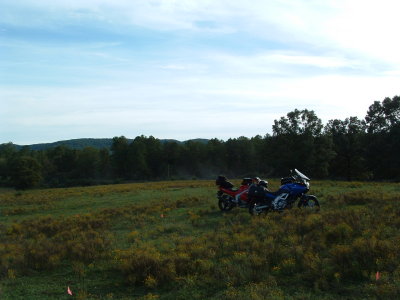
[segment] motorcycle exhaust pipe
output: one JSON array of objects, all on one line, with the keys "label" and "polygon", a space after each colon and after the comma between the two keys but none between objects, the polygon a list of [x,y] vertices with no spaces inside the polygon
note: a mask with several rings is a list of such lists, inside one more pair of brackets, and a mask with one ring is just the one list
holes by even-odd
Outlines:
[{"label": "motorcycle exhaust pipe", "polygon": [[262,209],[270,207],[266,205],[264,206],[257,206],[257,209]]}]

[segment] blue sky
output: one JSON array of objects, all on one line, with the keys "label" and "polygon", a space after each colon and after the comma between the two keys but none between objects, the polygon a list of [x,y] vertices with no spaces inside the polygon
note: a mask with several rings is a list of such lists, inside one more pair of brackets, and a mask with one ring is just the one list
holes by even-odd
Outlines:
[{"label": "blue sky", "polygon": [[116,1],[96,0],[29,0],[14,1],[0,0],[0,7],[0,143],[9,141],[19,144],[49,142],[66,139],[88,137],[98,138],[124,135],[131,138],[141,134],[183,140],[194,138],[226,138],[270,133],[273,121],[295,109],[312,109],[324,122],[336,118],[343,119],[350,116],[364,117],[369,106],[375,101],[400,94],[400,46],[397,21],[400,4],[391,0],[370,1],[348,0],[271,0],[267,1],[221,0],[190,1],[186,0]]}]

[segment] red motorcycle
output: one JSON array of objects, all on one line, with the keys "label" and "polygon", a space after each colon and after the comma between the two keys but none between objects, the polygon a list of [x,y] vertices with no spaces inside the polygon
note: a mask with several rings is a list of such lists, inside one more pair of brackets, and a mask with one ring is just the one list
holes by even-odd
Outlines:
[{"label": "red motorcycle", "polygon": [[234,188],[233,184],[227,180],[226,176],[219,176],[216,180],[216,184],[218,187],[217,197],[218,201],[218,206],[221,211],[228,211],[237,206],[243,208],[248,208],[249,206],[248,191],[249,187],[252,183],[252,178],[243,178],[242,182],[239,188]]}]

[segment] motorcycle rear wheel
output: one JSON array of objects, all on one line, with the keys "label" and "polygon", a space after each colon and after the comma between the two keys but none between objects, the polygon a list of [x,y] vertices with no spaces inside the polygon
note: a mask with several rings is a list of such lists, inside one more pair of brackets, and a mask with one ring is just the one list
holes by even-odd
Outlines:
[{"label": "motorcycle rear wheel", "polygon": [[313,195],[307,195],[301,199],[300,200],[298,203],[298,207],[301,208],[315,209],[315,210],[319,211],[320,207],[320,205],[317,198]]},{"label": "motorcycle rear wheel", "polygon": [[219,197],[218,198],[218,206],[221,211],[230,211],[234,206],[234,204],[232,202],[232,197],[228,195],[224,194]]}]

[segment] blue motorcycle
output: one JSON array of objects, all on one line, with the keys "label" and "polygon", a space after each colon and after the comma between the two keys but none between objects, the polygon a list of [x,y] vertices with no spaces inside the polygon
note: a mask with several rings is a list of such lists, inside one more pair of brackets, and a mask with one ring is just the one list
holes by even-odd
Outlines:
[{"label": "blue motorcycle", "polygon": [[266,191],[264,195],[260,198],[254,199],[249,207],[249,213],[253,215],[258,215],[263,212],[274,211],[281,211],[292,208],[298,199],[297,207],[302,208],[312,208],[319,210],[320,205],[315,195],[306,195],[310,188],[309,178],[296,169],[295,168],[290,177],[281,178],[281,185],[277,192],[272,192]]}]

